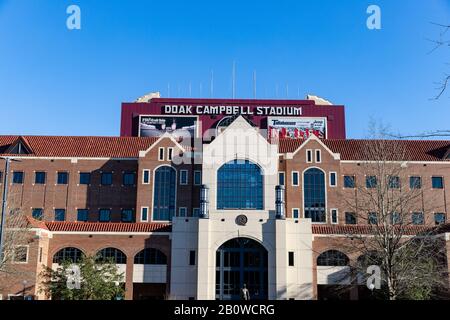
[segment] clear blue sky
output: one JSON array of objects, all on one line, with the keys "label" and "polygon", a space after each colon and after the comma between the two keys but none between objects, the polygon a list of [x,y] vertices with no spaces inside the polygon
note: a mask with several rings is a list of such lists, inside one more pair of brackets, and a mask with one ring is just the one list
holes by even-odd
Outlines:
[{"label": "clear blue sky", "polygon": [[[0,0],[0,134],[69,135],[119,135],[120,102],[131,101],[148,92],[159,90],[166,98],[168,82],[171,88],[171,96],[189,96],[188,86],[192,84],[192,96],[209,97],[209,73],[214,69],[215,79],[214,97],[231,97],[231,72],[233,59],[237,66],[237,98],[252,98],[252,71],[257,71],[258,98],[276,98],[276,85],[279,98],[286,98],[286,83],[289,87],[289,99],[314,94],[346,106],[347,137],[364,138],[370,117],[381,119],[403,134],[449,128],[450,110],[450,92],[438,101],[429,100],[436,94],[435,84],[450,67],[450,49],[427,54],[433,45],[425,39],[438,37],[439,30],[429,22],[450,23],[450,0],[374,0],[246,1],[228,0],[224,1],[64,0]],[[66,27],[66,7],[71,4],[79,4],[82,14],[82,30],[70,32]],[[378,4],[382,11],[382,31],[371,31],[366,28],[366,10],[369,4]],[[200,82],[204,89],[200,95]]]}]

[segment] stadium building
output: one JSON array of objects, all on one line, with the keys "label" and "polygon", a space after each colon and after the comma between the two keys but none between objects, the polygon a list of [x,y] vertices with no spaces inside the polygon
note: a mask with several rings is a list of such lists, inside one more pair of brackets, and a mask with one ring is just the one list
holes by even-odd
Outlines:
[{"label": "stadium building", "polygon": [[[146,96],[132,103],[122,103],[121,132],[120,137],[68,136],[0,136],[0,170],[6,213],[19,209],[30,217],[34,239],[20,249],[27,254],[13,262],[19,274],[2,276],[0,288],[0,297],[5,299],[23,296],[32,299],[45,299],[39,290],[40,274],[44,266],[55,267],[65,259],[75,261],[84,254],[113,258],[123,273],[127,299],[239,299],[240,288],[246,283],[252,299],[323,299],[332,295],[332,288],[341,284],[335,274],[346,270],[348,262],[359,258],[345,249],[349,234],[366,226],[367,221],[358,221],[346,206],[345,196],[355,192],[355,184],[368,182],[360,164],[366,160],[364,151],[376,141],[346,139],[344,106],[333,105],[325,100],[310,96],[305,100],[164,99],[157,96]],[[420,179],[424,197],[433,197],[433,211],[425,206],[417,209],[423,219],[416,219],[411,234],[423,227],[445,224],[450,203],[450,141],[397,141],[407,150],[402,158],[391,160],[406,166],[410,176]],[[355,299],[364,297],[368,290],[362,285],[354,285],[342,298]],[[444,230],[441,235],[450,254],[450,234]],[[401,182],[409,188],[410,182]]]}]

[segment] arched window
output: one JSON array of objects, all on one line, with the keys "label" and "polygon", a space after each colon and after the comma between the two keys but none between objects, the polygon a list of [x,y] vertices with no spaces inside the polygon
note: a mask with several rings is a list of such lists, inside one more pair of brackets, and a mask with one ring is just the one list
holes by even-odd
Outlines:
[{"label": "arched window", "polygon": [[218,170],[217,177],[217,209],[226,209],[230,210],[237,209],[246,209],[263,210],[263,177],[259,166],[247,160],[235,160],[225,164]]},{"label": "arched window", "polygon": [[317,259],[317,266],[347,266],[349,263],[349,258],[343,253],[339,251],[335,250],[328,250],[328,251],[321,253]]},{"label": "arched window", "polygon": [[167,259],[166,255],[159,250],[157,249],[151,248],[147,248],[137,253],[134,259],[134,264],[167,264]]},{"label": "arched window", "polygon": [[97,253],[97,259],[96,257],[97,262],[112,262],[116,264],[126,264],[126,260],[127,260],[126,256],[121,250],[114,248],[109,247],[111,248],[105,248],[101,250]]},{"label": "arched window", "polygon": [[311,168],[304,172],[303,186],[304,192],[304,208],[305,218],[311,218],[313,222],[318,223],[322,223],[326,222],[325,194],[325,176],[324,172],[319,169],[315,168]]},{"label": "arched window", "polygon": [[67,247],[58,251],[53,257],[53,263],[56,263],[61,264],[64,262],[76,263],[80,262],[83,256],[83,255],[82,251],[77,248],[71,247]]},{"label": "arched window", "polygon": [[174,215],[175,211],[176,201],[176,172],[174,168],[168,166],[164,166],[159,168],[155,171],[154,184],[154,190],[153,213],[153,220],[161,220],[166,221],[171,220]]}]

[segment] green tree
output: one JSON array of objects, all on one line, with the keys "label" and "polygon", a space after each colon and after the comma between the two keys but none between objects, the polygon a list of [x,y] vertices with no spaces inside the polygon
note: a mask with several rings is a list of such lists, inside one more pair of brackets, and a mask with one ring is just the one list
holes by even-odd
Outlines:
[{"label": "green tree", "polygon": [[[125,291],[123,284],[124,274],[119,272],[117,266],[110,260],[103,261],[93,256],[84,256],[75,264],[71,261],[64,261],[54,270],[48,267],[43,270],[40,275],[42,279],[40,291],[45,294],[49,298],[56,300],[106,300],[123,299]],[[75,284],[79,278],[79,285]],[[74,270],[79,270],[79,272],[74,272]]]}]

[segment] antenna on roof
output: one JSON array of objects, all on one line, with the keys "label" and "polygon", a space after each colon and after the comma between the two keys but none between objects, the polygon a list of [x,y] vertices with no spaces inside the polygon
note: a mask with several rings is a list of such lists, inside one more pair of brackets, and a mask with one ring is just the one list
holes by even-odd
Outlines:
[{"label": "antenna on roof", "polygon": [[236,78],[235,80],[236,74],[236,63],[237,62],[233,61],[232,74],[232,98],[235,99],[235,90]]},{"label": "antenna on roof", "polygon": [[256,70],[254,70],[253,73],[253,94],[255,100],[257,96],[256,85]]}]

